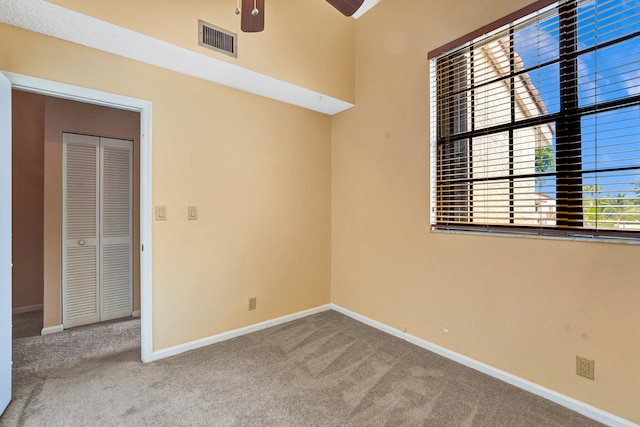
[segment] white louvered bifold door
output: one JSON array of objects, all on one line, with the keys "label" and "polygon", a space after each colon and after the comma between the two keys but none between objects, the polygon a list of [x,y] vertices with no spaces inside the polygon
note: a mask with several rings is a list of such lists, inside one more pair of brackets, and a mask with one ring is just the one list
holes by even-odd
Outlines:
[{"label": "white louvered bifold door", "polygon": [[102,222],[100,243],[101,249],[101,321],[108,320],[131,315],[133,307],[132,282],[133,271],[132,258],[133,231],[132,226],[133,199],[132,194],[132,157],[133,149],[131,141],[101,138],[101,194],[102,198],[101,211],[101,218]]},{"label": "white louvered bifold door", "polygon": [[99,272],[98,268],[99,256],[98,236],[99,218],[98,208],[99,204],[99,138],[73,134],[63,134],[63,223],[62,238],[63,324],[65,328],[96,322],[100,320],[99,305]]},{"label": "white louvered bifold door", "polygon": [[133,308],[132,214],[133,210],[132,175],[133,148],[132,141],[128,141],[65,133],[63,139],[64,143],[63,166],[63,258],[62,262],[63,290],[63,327],[67,328],[131,315]]}]

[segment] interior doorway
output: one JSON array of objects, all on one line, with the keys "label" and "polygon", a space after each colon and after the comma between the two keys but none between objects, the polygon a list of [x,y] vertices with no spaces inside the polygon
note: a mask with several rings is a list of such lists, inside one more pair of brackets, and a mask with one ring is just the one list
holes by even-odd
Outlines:
[{"label": "interior doorway", "polygon": [[[141,356],[142,362],[153,361],[153,356],[151,312],[151,248],[151,127],[151,103],[147,101],[74,86],[7,72],[0,71],[9,81],[13,89],[44,95],[61,100],[69,100],[81,102],[91,105],[106,106],[117,110],[132,111],[139,113],[139,131],[140,157],[138,162],[140,169],[140,181],[139,187],[140,212],[138,216],[140,223],[139,234],[140,240],[133,250],[140,258],[140,275]],[[4,232],[0,236],[0,242],[11,242],[11,235]],[[11,281],[7,282],[3,281],[0,285],[4,288],[8,287],[9,295],[11,294]],[[6,136],[0,142],[3,147],[10,146],[11,142]],[[3,185],[11,184],[11,177],[3,177]],[[2,325],[3,329],[10,326],[10,321],[3,317],[3,324],[6,320],[8,325]],[[6,260],[3,254],[2,262],[11,262],[10,253]]]},{"label": "interior doorway", "polygon": [[151,189],[152,103],[147,101],[13,73],[0,70],[0,164],[0,200],[0,285],[0,380],[0,414],[11,401],[12,379],[11,305],[12,295],[12,176],[12,123],[11,119],[12,101],[12,90],[19,90],[96,105],[100,105],[128,111],[135,111],[139,113],[140,132],[139,136],[140,146],[140,216],[139,246],[133,251],[140,255],[140,355],[142,362],[153,361],[152,316],[152,238],[151,227],[152,209]]},{"label": "interior doorway", "polygon": [[[42,334],[58,332],[65,328],[140,313],[140,253],[132,248],[140,246],[140,205],[139,201],[140,113],[14,90],[13,95],[13,158],[13,253],[13,292],[14,311],[25,317],[30,309],[44,309]],[[91,139],[97,137],[77,135],[95,133],[115,137],[103,139],[113,142],[108,150],[108,191],[124,184],[126,191],[124,204],[110,193],[106,199],[117,202],[106,205],[105,215],[98,216],[103,201],[96,200],[84,206],[62,203],[89,194],[87,190],[93,188],[94,197],[97,193],[99,181],[87,186],[88,177],[79,175],[102,170],[104,164],[98,163],[98,145],[94,145],[93,167],[87,168],[86,159],[76,159],[63,149],[65,139]],[[70,248],[62,233],[80,231],[92,223],[89,210],[94,213],[93,225],[101,218],[111,227],[107,240],[111,244],[106,248],[93,245],[77,245],[85,254],[78,259],[72,256],[79,248]],[[93,249],[96,256],[105,251],[107,264],[119,264],[105,272],[110,285],[103,296],[97,285],[102,282],[103,272],[86,265],[86,254]],[[65,197],[63,188],[68,176],[79,178],[70,187],[71,197]],[[74,278],[74,286],[63,289],[61,277],[68,281]],[[122,150],[114,146],[125,145],[125,160],[121,157]],[[122,182],[123,169],[127,171],[127,182]],[[73,268],[64,270],[65,261],[67,268],[74,259]],[[89,243],[97,241],[90,236],[85,236]],[[90,270],[95,272],[93,279],[89,277]],[[93,301],[90,296],[92,287],[94,291]],[[117,253],[113,252],[114,247],[121,250]]]}]

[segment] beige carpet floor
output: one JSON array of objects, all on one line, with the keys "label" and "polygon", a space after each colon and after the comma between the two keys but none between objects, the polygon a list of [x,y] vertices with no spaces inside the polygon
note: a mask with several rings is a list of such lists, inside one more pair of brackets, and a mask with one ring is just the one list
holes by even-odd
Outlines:
[{"label": "beige carpet floor", "polygon": [[333,311],[329,311],[147,365],[139,362],[139,320],[132,320],[72,329],[58,334],[14,340],[14,399],[0,421],[1,426],[376,426],[595,426],[599,424],[567,409],[383,333]]},{"label": "beige carpet floor", "polygon": [[12,338],[14,339],[40,335],[43,327],[43,311],[41,310],[34,311],[16,314],[13,315],[12,324]]}]

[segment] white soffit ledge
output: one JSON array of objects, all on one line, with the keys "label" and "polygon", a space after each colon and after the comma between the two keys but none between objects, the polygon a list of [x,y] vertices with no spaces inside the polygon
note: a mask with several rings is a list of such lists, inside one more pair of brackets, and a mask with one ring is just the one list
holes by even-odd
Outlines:
[{"label": "white soffit ledge", "polygon": [[353,107],[353,104],[247,69],[117,26],[41,0],[0,0],[0,22],[124,57],[265,97],[329,115],[333,115]]},{"label": "white soffit ledge", "polygon": [[382,0],[365,0],[359,9],[354,13],[353,17],[356,19],[360,18],[362,16]]}]

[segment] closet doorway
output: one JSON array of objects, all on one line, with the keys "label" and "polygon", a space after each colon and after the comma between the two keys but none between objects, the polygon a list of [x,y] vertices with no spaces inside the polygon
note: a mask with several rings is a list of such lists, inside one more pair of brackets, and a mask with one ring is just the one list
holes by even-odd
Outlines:
[{"label": "closet doorway", "polygon": [[70,133],[63,133],[63,140],[62,283],[62,327],[67,328],[129,316],[133,314],[133,141]]}]

